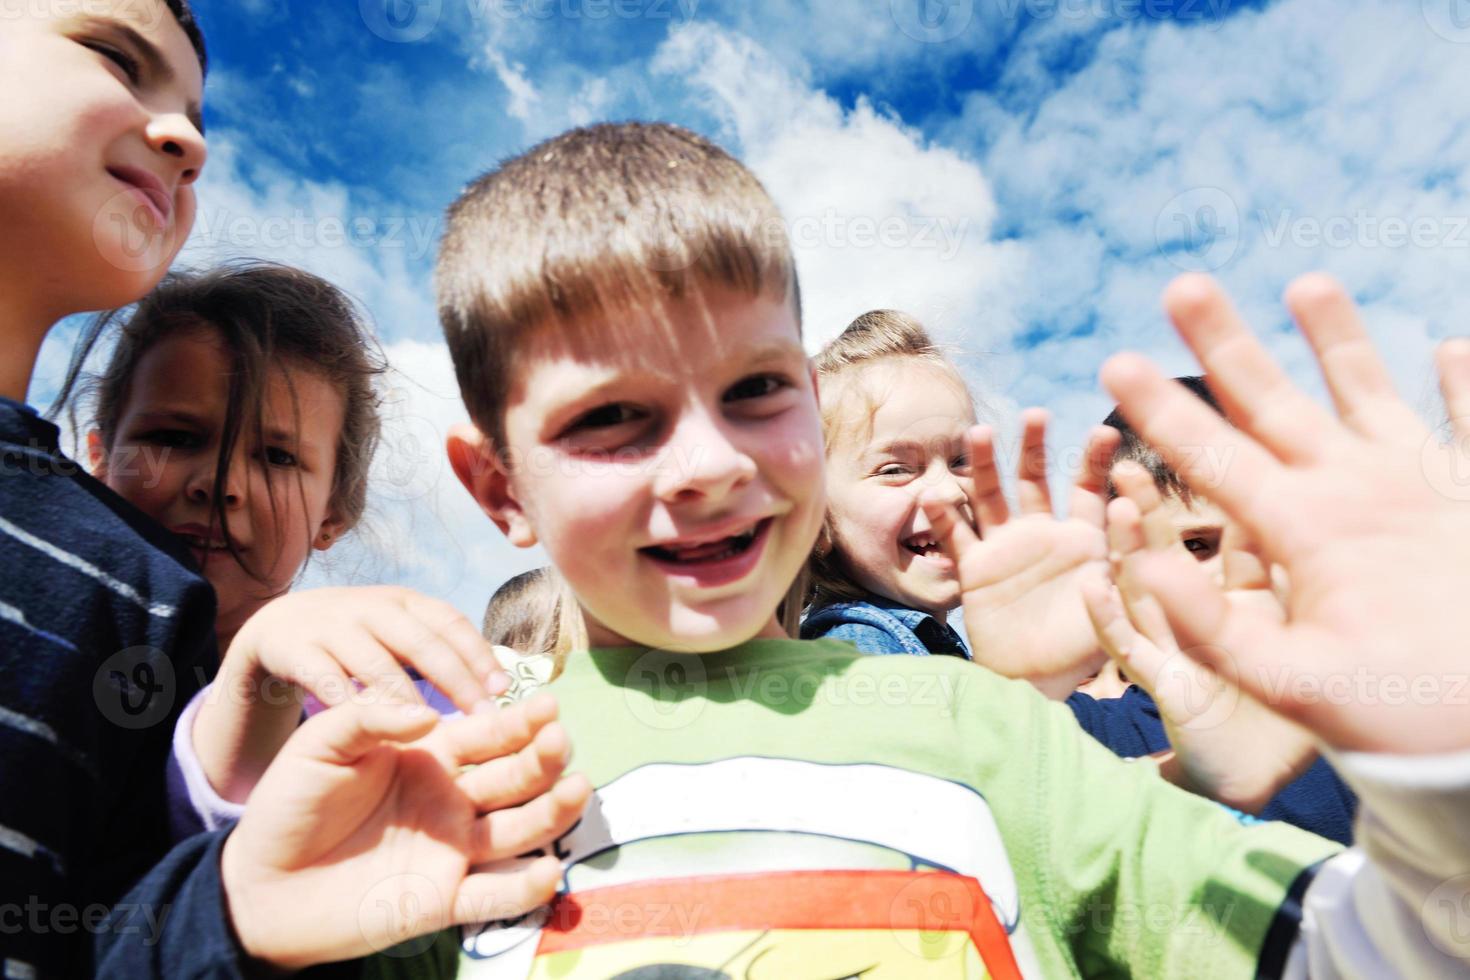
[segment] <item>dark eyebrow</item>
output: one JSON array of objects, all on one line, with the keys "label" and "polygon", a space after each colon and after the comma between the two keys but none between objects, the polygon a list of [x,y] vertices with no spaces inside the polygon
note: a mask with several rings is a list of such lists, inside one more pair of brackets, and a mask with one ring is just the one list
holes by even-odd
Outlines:
[{"label": "dark eyebrow", "polygon": [[[162,85],[175,81],[176,75],[158,47],[129,25],[110,18],[104,19],[89,17],[87,23],[94,28],[104,28],[119,35],[138,52],[151,77]],[[205,131],[201,105],[198,101],[190,99],[186,102],[185,115],[202,137]]]},{"label": "dark eyebrow", "polygon": [[278,427],[272,427],[265,430],[264,434],[268,442],[287,444],[302,444],[309,447],[315,444],[301,440],[299,435]]},{"label": "dark eyebrow", "polygon": [[1176,529],[1179,534],[1198,533],[1222,533],[1224,528],[1220,525],[1202,524],[1190,524],[1192,525],[1180,526]]},{"label": "dark eyebrow", "polygon": [[197,426],[201,424],[200,419],[196,416],[184,410],[178,409],[162,409],[153,411],[147,411],[139,413],[139,418],[150,424],[156,424],[170,422]]}]

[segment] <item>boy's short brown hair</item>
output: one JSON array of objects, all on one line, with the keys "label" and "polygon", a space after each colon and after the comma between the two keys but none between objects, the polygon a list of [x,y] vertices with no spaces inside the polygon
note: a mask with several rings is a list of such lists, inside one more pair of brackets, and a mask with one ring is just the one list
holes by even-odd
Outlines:
[{"label": "boy's short brown hair", "polygon": [[591,316],[604,317],[612,327],[620,312],[659,307],[664,301],[696,296],[704,285],[718,285],[755,297],[775,293],[790,298],[800,316],[798,287],[789,241],[776,206],[754,175],[725,151],[692,132],[670,124],[630,122],[577,128],[540,144],[471,183],[450,208],[436,274],[439,313],[466,407],[475,423],[498,447],[504,445],[503,416],[515,351],[532,329]]}]

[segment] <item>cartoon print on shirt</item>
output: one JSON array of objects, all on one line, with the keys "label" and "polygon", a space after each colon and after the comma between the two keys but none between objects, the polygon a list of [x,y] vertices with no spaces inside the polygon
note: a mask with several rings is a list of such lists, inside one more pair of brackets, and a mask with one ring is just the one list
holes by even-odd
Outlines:
[{"label": "cartoon print on shirt", "polygon": [[701,764],[652,764],[632,770],[597,790],[582,821],[554,845],[568,870],[558,899],[523,918],[465,929],[460,976],[534,978],[589,976],[642,980],[682,978],[768,980],[1012,978],[1034,973],[1034,958],[1020,922],[1019,890],[992,813],[984,798],[967,786],[922,773],[876,764],[823,764],[791,759],[742,757]]}]

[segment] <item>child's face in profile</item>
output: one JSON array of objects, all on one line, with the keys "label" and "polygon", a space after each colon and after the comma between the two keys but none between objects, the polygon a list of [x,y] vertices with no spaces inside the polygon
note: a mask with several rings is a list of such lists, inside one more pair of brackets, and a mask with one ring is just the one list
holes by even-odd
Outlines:
[{"label": "child's face in profile", "polygon": [[29,268],[41,257],[47,265],[47,282],[61,281],[65,308],[40,312],[61,313],[118,306],[136,300],[158,281],[187,236],[195,217],[192,185],[205,161],[199,111],[203,82],[200,65],[188,38],[162,0],[96,0],[83,4],[61,0],[27,0],[0,32],[0,198],[6,218],[6,245],[0,245],[0,259],[8,268]]},{"label": "child's face in profile", "polygon": [[958,380],[948,370],[913,358],[882,361],[860,369],[862,391],[855,391],[841,380],[831,396],[842,399],[838,407],[841,426],[828,455],[827,472],[834,545],[849,573],[865,590],[940,617],[961,601],[955,566],[943,553],[917,500],[927,490],[966,508],[970,469],[965,434],[975,422],[973,403]]},{"label": "child's face in profile", "polygon": [[667,330],[648,312],[580,321],[567,330],[537,332],[515,357],[502,460],[471,489],[516,545],[542,544],[579,599],[594,647],[635,644],[682,652],[705,652],[727,648],[759,635],[782,636],[774,610],[804,563],[820,525],[824,506],[821,432],[813,381],[790,303],[706,288],[703,305],[685,299],[666,305]]},{"label": "child's face in profile", "polygon": [[287,590],[312,547],[325,548],[332,542],[321,538],[324,529],[335,538],[338,529],[330,509],[337,450],[346,409],[342,392],[313,371],[270,369],[262,416],[264,441],[258,441],[248,413],[243,422],[224,493],[230,534],[248,567],[242,567],[225,549],[222,531],[214,526],[213,492],[220,440],[226,416],[231,365],[213,328],[204,327],[170,334],[143,353],[120,409],[111,448],[94,454],[94,471],[107,485],[160,524],[183,537],[217,594],[219,634],[228,636],[269,599]]}]

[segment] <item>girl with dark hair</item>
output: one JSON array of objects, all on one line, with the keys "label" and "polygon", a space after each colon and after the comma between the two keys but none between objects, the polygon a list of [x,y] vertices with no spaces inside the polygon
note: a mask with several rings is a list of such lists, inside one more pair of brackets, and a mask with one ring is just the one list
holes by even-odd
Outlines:
[{"label": "girl with dark hair", "polygon": [[176,728],[171,791],[173,831],[179,837],[235,819],[256,782],[299,722],[306,694],[330,706],[368,689],[370,697],[418,702],[425,696],[400,664],[409,664],[466,712],[490,696],[486,679],[499,673],[493,654],[467,620],[446,604],[400,588],[312,589],[284,599],[314,551],[325,551],[358,524],[365,507],[368,472],[380,430],[375,378],[385,370],[372,338],[350,301],[329,283],[300,269],[247,261],[196,274],[173,274],[128,314],[99,319],[79,349],[85,351],[112,325],[118,334],[105,369],[77,392],[92,405],[93,426],[87,438],[93,470],[110,488],[182,539],[217,594],[217,644],[225,651],[218,679],[186,708]]}]

